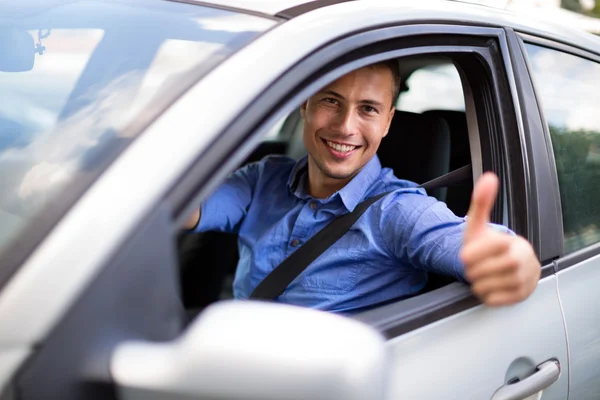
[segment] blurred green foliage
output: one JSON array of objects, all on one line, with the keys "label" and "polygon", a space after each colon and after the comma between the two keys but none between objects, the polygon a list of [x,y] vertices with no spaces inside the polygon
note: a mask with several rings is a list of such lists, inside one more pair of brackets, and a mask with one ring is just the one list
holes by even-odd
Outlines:
[{"label": "blurred green foliage", "polygon": [[584,247],[590,244],[600,241],[600,186],[600,132],[587,130],[569,130],[563,127],[550,126],[550,131],[555,157],[561,196],[566,252],[568,253]]},{"label": "blurred green foliage", "polygon": [[587,13],[589,15],[598,18],[600,18],[600,1],[596,0],[594,8]]},{"label": "blurred green foliage", "polygon": [[578,0],[561,0],[561,7],[568,10],[584,14],[593,17],[600,18],[600,0],[596,0],[594,8],[590,10],[583,10]]},{"label": "blurred green foliage", "polygon": [[561,0],[561,7],[568,10],[581,13],[582,12],[582,8],[579,2],[579,0]]}]

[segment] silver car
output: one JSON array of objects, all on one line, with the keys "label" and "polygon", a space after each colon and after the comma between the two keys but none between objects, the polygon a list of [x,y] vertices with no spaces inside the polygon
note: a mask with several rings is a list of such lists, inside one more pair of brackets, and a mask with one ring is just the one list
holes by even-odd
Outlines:
[{"label": "silver car", "polygon": [[[0,399],[525,399],[598,399],[600,390],[600,239],[600,39],[587,33],[481,6],[445,1],[224,0],[217,2],[150,0],[26,0],[0,5]],[[468,285],[432,273],[426,290],[418,296],[375,306],[349,317],[274,303],[228,300],[237,258],[235,237],[214,233],[190,235],[178,229],[193,210],[237,167],[273,153],[298,158],[304,155],[299,105],[316,90],[355,68],[391,58],[398,59],[403,83],[391,129],[403,134],[388,135],[379,149],[379,159],[399,176],[420,183],[443,176],[452,180],[430,192],[460,216],[466,212],[473,183],[485,170],[495,171],[501,179],[501,191],[492,214],[493,222],[506,225],[532,243],[544,268],[536,291],[528,300],[510,307],[488,308],[475,299]]]}]

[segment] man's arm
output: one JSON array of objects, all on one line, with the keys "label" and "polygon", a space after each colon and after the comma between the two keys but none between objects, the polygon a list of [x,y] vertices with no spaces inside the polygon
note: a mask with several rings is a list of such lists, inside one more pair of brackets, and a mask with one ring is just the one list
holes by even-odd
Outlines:
[{"label": "man's arm", "polygon": [[220,231],[224,232],[237,233],[247,213],[252,201],[253,195],[259,176],[260,163],[256,163],[247,165],[231,174],[224,183],[220,185],[214,193],[203,202],[202,206],[195,210],[182,227],[184,229],[198,231]]},{"label": "man's arm", "polygon": [[496,197],[498,182],[494,174],[485,174],[476,184],[467,221],[456,216],[441,203],[431,198],[415,194],[404,194],[408,199],[392,198],[387,207],[382,210],[382,236],[390,249],[400,260],[417,268],[454,277],[471,283],[474,293],[488,305],[501,305],[510,304],[523,300],[534,291],[541,272],[541,267],[530,244],[523,238],[500,230],[488,221]]}]

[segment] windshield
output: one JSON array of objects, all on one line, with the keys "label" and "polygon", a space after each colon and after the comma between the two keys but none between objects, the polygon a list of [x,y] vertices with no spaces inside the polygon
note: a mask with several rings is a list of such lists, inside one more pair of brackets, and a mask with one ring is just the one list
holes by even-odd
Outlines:
[{"label": "windshield", "polygon": [[[0,15],[0,257],[12,247],[23,248],[23,238],[27,232],[47,232],[68,208],[140,130],[131,128],[157,109],[148,105],[163,101],[191,77],[196,80],[226,57],[275,23],[269,19],[201,6],[167,1],[101,0],[76,1],[68,0],[24,0],[6,5]],[[19,246],[9,246],[19,238]],[[31,238],[24,247],[30,247]]]}]

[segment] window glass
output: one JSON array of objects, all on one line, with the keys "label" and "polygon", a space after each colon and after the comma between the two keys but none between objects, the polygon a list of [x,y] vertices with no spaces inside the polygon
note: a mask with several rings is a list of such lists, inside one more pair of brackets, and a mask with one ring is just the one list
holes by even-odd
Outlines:
[{"label": "window glass", "polygon": [[561,198],[566,252],[571,252],[600,241],[600,90],[600,65],[587,59],[543,47],[527,44],[526,47],[549,128],[555,157]]},{"label": "window glass", "polygon": [[35,0],[14,3],[0,22],[0,222],[0,255],[15,240],[29,230],[38,231],[43,227],[31,225],[35,219],[51,225],[59,216],[48,217],[52,205],[75,201],[89,182],[110,164],[116,155],[134,139],[124,128],[145,112],[153,101],[159,99],[192,70],[207,72],[222,60],[274,24],[273,20],[203,6],[152,0],[144,1],[144,8],[134,1],[47,2]]},{"label": "window glass", "polygon": [[282,129],[285,122],[288,117],[288,116],[285,117],[280,119],[267,133],[262,139],[264,141],[272,141],[279,140],[281,139]]},{"label": "window glass", "polygon": [[432,65],[421,68],[411,73],[405,83],[408,90],[403,92],[399,97],[397,104],[397,110],[419,113],[429,110],[442,110],[465,111],[463,90],[460,77],[454,65],[449,63]]}]

